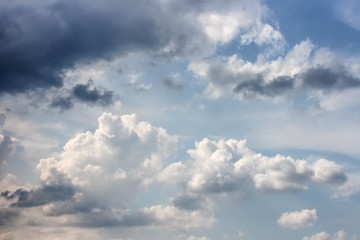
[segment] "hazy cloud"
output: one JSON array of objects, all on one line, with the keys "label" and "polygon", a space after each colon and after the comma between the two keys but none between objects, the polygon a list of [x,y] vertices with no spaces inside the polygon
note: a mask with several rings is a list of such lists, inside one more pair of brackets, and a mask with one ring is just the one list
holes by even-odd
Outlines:
[{"label": "hazy cloud", "polygon": [[0,226],[1,226],[5,225],[10,224],[18,217],[20,213],[16,209],[8,208],[4,208],[0,207]]},{"label": "hazy cloud", "polygon": [[0,113],[0,127],[1,127],[5,124],[6,116],[4,113]]},{"label": "hazy cloud", "polygon": [[0,181],[2,178],[4,168],[3,167],[6,161],[11,157],[15,150],[16,142],[16,140],[9,136],[5,135],[2,135],[0,132]]},{"label": "hazy cloud", "polygon": [[165,86],[171,89],[180,90],[184,88],[184,86],[180,79],[178,75],[172,75],[174,76],[170,76],[163,78],[162,82],[163,82]]}]

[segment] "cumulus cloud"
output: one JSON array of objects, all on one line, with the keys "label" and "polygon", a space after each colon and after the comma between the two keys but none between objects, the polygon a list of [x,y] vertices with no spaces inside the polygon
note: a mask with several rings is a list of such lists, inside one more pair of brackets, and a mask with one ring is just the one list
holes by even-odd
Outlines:
[{"label": "cumulus cloud", "polygon": [[273,192],[300,191],[307,190],[310,183],[315,183],[332,186],[344,185],[347,179],[340,165],[328,160],[321,159],[313,163],[305,160],[297,160],[287,156],[277,155],[273,157],[269,157],[252,151],[246,146],[246,140],[240,140],[230,139],[228,140],[222,139],[215,141],[205,138],[195,144],[195,149],[188,150],[188,153],[192,159],[183,163],[179,162],[173,163],[167,167],[159,174],[158,181],[167,182],[186,186],[186,190],[190,193],[205,194],[228,194],[234,192],[243,193],[256,190],[263,192]]},{"label": "cumulus cloud", "polygon": [[317,219],[317,214],[315,209],[304,209],[300,211],[290,212],[286,212],[281,215],[277,222],[281,226],[286,228],[295,229],[304,227],[308,227],[312,226]]}]

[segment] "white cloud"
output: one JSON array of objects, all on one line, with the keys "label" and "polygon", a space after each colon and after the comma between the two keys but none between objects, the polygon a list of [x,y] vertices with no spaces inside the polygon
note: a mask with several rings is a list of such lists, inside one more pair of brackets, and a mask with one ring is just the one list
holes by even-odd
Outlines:
[{"label": "white cloud", "polygon": [[197,237],[192,235],[190,236],[189,236],[187,240],[210,240],[208,238],[204,237]]},{"label": "white cloud", "polygon": [[174,206],[166,205],[168,206],[161,205],[152,206],[147,208],[142,209],[141,212],[150,217],[153,218],[155,226],[160,226],[174,228],[179,229],[206,228],[211,226],[215,223],[214,212],[210,209],[199,209],[191,211],[182,210]]},{"label": "white cloud", "polygon": [[312,226],[317,219],[317,214],[315,209],[304,209],[300,211],[290,212],[286,212],[281,215],[277,222],[281,226],[286,228],[295,229],[304,227],[308,227]]},{"label": "white cloud", "polygon": [[309,237],[304,237],[303,240],[330,240],[330,235],[328,233],[324,232],[320,232],[318,233],[317,233]]},{"label": "white cloud", "polygon": [[186,185],[187,191],[195,193],[218,194],[236,192],[243,192],[257,190],[264,192],[273,192],[298,191],[307,190],[309,186],[312,182],[324,185],[339,187],[346,183],[347,178],[340,165],[328,160],[321,159],[313,163],[305,160],[297,160],[290,157],[279,155],[273,157],[269,157],[252,151],[246,146],[246,140],[224,139],[220,139],[216,141],[205,138],[195,144],[195,149],[188,150],[188,153],[192,159],[185,162],[180,162],[172,163],[161,172],[158,176],[159,181],[182,185]]},{"label": "white cloud", "polygon": [[313,235],[304,237],[303,240],[356,240],[360,239],[357,235],[354,235],[350,236],[343,230],[341,230],[335,233],[336,234],[330,235],[329,233],[322,231],[324,232],[320,232]]},{"label": "white cloud", "polygon": [[77,186],[92,186],[119,180],[129,179],[142,181],[143,183],[151,181],[154,175],[158,170],[162,169],[163,161],[171,159],[176,149],[176,145],[177,139],[167,134],[164,129],[155,127],[146,122],[139,121],[135,115],[126,115],[120,116],[109,113],[104,113],[99,118],[99,126],[93,133],[88,131],[78,134],[67,142],[64,147],[64,151],[54,158],[42,159],[37,166],[41,173],[41,178],[43,182],[52,181],[55,171],[67,176]]},{"label": "white cloud", "polygon": [[333,162],[329,161],[325,159],[320,159],[315,163],[313,168],[314,170],[314,174],[313,178],[315,182],[322,183],[338,184],[342,184],[346,182],[347,178],[342,169],[342,166]]},{"label": "white cloud", "polygon": [[262,45],[267,44],[274,48],[279,48],[284,47],[285,41],[281,33],[272,26],[267,23],[268,13],[266,6],[262,5],[261,1],[249,1],[248,0],[240,2],[230,1],[223,5],[219,5],[214,1],[213,6],[198,15],[197,19],[201,26],[201,28],[210,41],[215,44],[225,44],[229,43],[237,38],[241,39],[241,44],[247,44],[254,43],[258,45]]}]

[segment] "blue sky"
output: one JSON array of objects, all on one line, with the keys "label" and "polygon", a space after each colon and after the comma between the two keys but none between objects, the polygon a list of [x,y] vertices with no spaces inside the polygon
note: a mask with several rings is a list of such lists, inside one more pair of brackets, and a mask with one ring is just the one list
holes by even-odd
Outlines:
[{"label": "blue sky", "polygon": [[182,240],[270,239],[335,240],[359,239],[360,151],[358,145],[360,141],[360,77],[360,33],[359,4],[356,0],[328,1],[230,0],[186,1],[170,0],[144,1],[30,0],[4,0],[0,5],[0,240],[47,239],[131,240],[166,239]]}]

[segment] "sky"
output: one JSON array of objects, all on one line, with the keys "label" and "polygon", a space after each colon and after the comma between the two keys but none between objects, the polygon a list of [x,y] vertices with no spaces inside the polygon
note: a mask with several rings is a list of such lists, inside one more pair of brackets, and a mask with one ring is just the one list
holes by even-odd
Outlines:
[{"label": "sky", "polygon": [[289,239],[310,240],[359,240],[360,189],[360,2],[355,0],[225,0],[101,0],[1,0],[0,5],[0,240],[235,240]]}]

